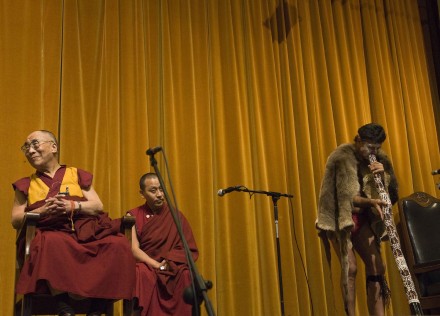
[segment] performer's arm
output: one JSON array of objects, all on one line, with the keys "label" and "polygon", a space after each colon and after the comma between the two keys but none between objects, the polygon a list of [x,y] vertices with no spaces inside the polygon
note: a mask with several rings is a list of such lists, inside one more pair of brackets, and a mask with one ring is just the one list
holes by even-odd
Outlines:
[{"label": "performer's arm", "polygon": [[135,258],[138,262],[142,262],[155,269],[160,269],[161,266],[164,266],[166,270],[168,267],[166,260],[159,262],[155,260],[149,256],[140,248],[140,244],[138,239],[137,237],[136,230],[135,226],[133,226],[132,231],[132,252]]},{"label": "performer's arm", "polygon": [[[21,224],[23,220],[27,205],[27,200],[25,195],[19,190],[15,190],[14,204],[12,210],[12,218],[11,222],[13,227],[16,229],[20,228]],[[38,208],[34,209],[28,212],[41,214],[42,216],[50,214],[55,211],[57,206],[52,202],[48,200],[44,205]]]},{"label": "performer's arm", "polygon": [[387,205],[386,202],[380,199],[372,199],[364,197],[359,196],[355,196],[353,199],[353,204],[355,207],[355,209],[373,208],[381,217],[383,219],[382,207]]},{"label": "performer's arm", "polygon": [[[23,219],[26,212],[27,202],[26,196],[19,190],[15,190],[15,195],[13,207],[12,212],[12,218],[11,222],[13,227],[16,229],[20,228]],[[59,198],[53,197],[45,200],[45,204],[38,208],[28,211],[31,213],[36,213],[41,214],[41,216],[64,214],[66,213],[67,208],[60,208],[59,203],[64,204],[57,199]],[[66,205],[70,205],[70,201],[65,201]]]},{"label": "performer's arm", "polygon": [[19,228],[22,222],[25,213],[25,209],[27,205],[27,201],[25,196],[21,191],[17,190],[15,190],[14,205],[13,203],[12,214],[12,218],[11,222],[13,227],[17,230]]},{"label": "performer's arm", "polygon": [[70,213],[71,211],[78,212],[82,214],[97,216],[103,212],[103,204],[100,199],[93,187],[89,187],[88,189],[82,189],[83,196],[88,200],[84,201],[75,201],[75,202],[65,199],[63,194],[59,194],[52,198],[49,198],[45,201],[50,201],[56,205],[56,208],[59,212]]},{"label": "performer's arm", "polygon": [[[103,212],[103,204],[100,199],[97,193],[93,188],[92,185],[88,190],[83,189],[82,192],[87,201],[75,202],[76,206],[75,208],[78,212],[79,208],[81,213],[89,215],[97,215]],[[81,207],[79,207],[79,203],[81,203]]]}]

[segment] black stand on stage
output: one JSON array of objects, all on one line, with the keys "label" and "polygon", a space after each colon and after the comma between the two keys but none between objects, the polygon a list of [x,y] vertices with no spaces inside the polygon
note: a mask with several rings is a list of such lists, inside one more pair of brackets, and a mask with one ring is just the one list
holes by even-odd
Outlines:
[{"label": "black stand on stage", "polygon": [[153,167],[158,178],[166,200],[168,204],[179,235],[184,246],[184,248],[189,267],[193,278],[192,286],[184,291],[183,297],[186,303],[192,304],[192,312],[193,316],[197,316],[200,315],[200,306],[203,300],[205,303],[205,308],[209,316],[215,315],[210,301],[207,295],[207,290],[213,287],[211,281],[205,281],[198,271],[198,270],[195,264],[188,245],[183,233],[181,225],[177,212],[172,205],[162,177],[155,158],[154,159],[154,154],[163,149],[160,147],[155,147],[157,148],[150,149],[146,152],[150,157],[151,166]]},{"label": "black stand on stage", "polygon": [[274,210],[274,219],[276,234],[277,264],[278,262],[278,276],[280,297],[281,315],[284,316],[284,305],[283,290],[282,271],[281,260],[280,245],[278,223],[278,208],[277,203],[280,198],[283,197],[293,198],[293,195],[267,191],[262,191],[250,190],[243,186],[230,187],[235,189],[231,191],[236,191],[247,192],[253,194],[263,194],[271,197],[273,202]]}]

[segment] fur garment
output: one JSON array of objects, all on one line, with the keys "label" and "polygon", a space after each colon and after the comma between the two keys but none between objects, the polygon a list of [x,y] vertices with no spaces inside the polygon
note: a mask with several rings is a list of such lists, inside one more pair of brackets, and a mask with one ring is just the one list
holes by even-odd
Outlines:
[{"label": "fur garment", "polygon": [[[356,148],[354,144],[343,144],[334,150],[328,158],[321,186],[318,205],[318,218],[316,224],[322,238],[336,238],[340,247],[342,272],[341,277],[342,286],[344,293],[344,301],[348,290],[347,286],[348,278],[348,251],[352,246],[350,236],[354,223],[352,219],[353,199],[355,196],[360,195],[375,199],[380,198],[375,186],[374,178],[368,166],[369,162],[363,160],[356,155]],[[397,181],[390,160],[380,149],[376,157],[378,161],[382,163],[385,171],[384,176],[384,186],[388,190],[392,204],[398,200],[397,187]],[[385,226],[379,215],[374,212],[368,212],[370,225],[376,237],[378,244],[386,235]],[[329,246],[328,240],[325,240],[324,245]],[[362,181],[362,192],[360,192],[361,188],[359,181]],[[330,252],[326,249],[327,254]]]}]

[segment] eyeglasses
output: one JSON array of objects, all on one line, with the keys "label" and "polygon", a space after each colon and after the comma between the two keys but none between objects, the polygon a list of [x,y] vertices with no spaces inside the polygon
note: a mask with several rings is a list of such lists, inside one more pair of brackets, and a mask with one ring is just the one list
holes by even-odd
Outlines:
[{"label": "eyeglasses", "polygon": [[31,143],[26,143],[20,148],[23,153],[24,153],[28,152],[31,147],[35,150],[39,148],[41,144],[50,142],[54,143],[54,141],[50,140],[45,141],[36,139],[33,140],[29,142]]}]

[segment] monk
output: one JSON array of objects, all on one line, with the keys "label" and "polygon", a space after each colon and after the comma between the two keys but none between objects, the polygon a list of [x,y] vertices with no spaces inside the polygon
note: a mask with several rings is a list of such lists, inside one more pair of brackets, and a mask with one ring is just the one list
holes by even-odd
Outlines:
[{"label": "monk", "polygon": [[[136,268],[136,285],[133,295],[135,297],[137,314],[144,316],[149,315],[153,316],[164,315],[192,315],[192,305],[186,303],[183,299],[183,291],[190,286],[192,281],[183,245],[177,230],[170,210],[165,200],[157,175],[153,173],[147,173],[140,178],[140,193],[147,203],[129,211],[128,214],[136,217],[136,222],[132,232],[132,251],[137,261]],[[198,258],[198,251],[192,231],[188,222],[182,213],[178,212],[183,232],[194,261]]]},{"label": "monk", "polygon": [[15,197],[12,212],[12,224],[15,229],[19,228],[26,213],[40,213],[40,219],[37,224],[36,235],[31,244],[29,260],[26,260],[20,274],[16,289],[18,294],[39,293],[47,293],[55,296],[59,315],[66,316],[76,315],[70,303],[72,298],[92,298],[91,308],[87,315],[91,316],[103,314],[107,300],[130,299],[135,280],[135,262],[130,250],[130,244],[123,234],[120,234],[120,220],[111,220],[103,210],[103,205],[98,195],[92,186],[93,175],[83,170],[58,164],[58,143],[53,133],[45,130],[31,132],[21,149],[30,163],[37,171],[29,177],[22,178],[14,183]]}]

